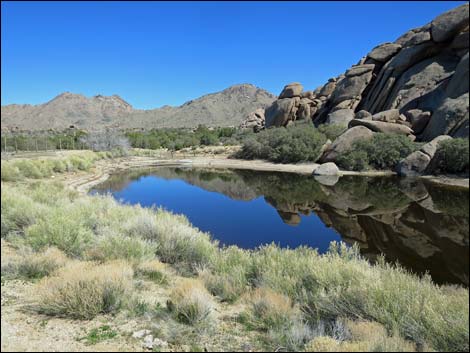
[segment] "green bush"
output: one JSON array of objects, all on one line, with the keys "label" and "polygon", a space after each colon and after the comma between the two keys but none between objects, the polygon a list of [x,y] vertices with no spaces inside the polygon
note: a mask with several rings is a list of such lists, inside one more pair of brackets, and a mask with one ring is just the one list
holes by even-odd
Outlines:
[{"label": "green bush", "polygon": [[13,164],[12,162],[8,161],[3,161],[2,159],[1,164],[1,180],[4,181],[16,181],[21,179],[21,173],[18,167]]},{"label": "green bush", "polygon": [[411,141],[407,136],[396,134],[375,133],[372,139],[366,140],[360,140],[354,143],[351,149],[340,156],[337,161],[338,165],[344,169],[353,170],[363,170],[369,167],[380,170],[389,169],[394,169],[398,162],[420,148],[422,144]]},{"label": "green bush", "polygon": [[240,296],[244,294],[249,286],[249,278],[251,270],[251,260],[250,253],[236,247],[230,246],[218,252],[208,267],[203,270],[199,274],[209,292],[214,295],[219,297],[223,301],[232,303],[237,300]]},{"label": "green bush", "polygon": [[87,252],[86,257],[92,260],[103,262],[110,260],[124,259],[132,263],[137,263],[146,259],[151,259],[155,254],[155,245],[145,241],[138,237],[128,237],[111,233],[111,234],[102,235],[96,242]]},{"label": "green bush", "polygon": [[26,233],[25,242],[35,250],[39,250],[49,246],[54,246],[63,251],[67,254],[73,256],[81,256],[88,247],[94,237],[93,233],[83,222],[83,220],[75,216],[70,208],[63,208],[59,209],[54,209],[49,214],[47,219],[41,219],[36,223],[26,229]]},{"label": "green bush", "polygon": [[257,134],[251,139],[244,143],[241,150],[235,154],[235,158],[248,159],[263,159],[278,163],[293,163],[305,161],[315,161],[319,158],[321,147],[326,143],[326,136],[321,133],[311,124],[300,124],[285,128],[274,128],[265,130]]},{"label": "green bush", "polygon": [[336,159],[336,163],[344,169],[347,170],[357,171],[361,171],[369,169],[369,157],[366,151],[362,150],[353,150],[341,155]]},{"label": "green bush", "polygon": [[439,143],[434,159],[437,163],[434,172],[449,173],[468,173],[469,169],[469,140],[462,138],[456,138],[454,139],[444,140]]},{"label": "green bush", "polygon": [[318,131],[324,134],[329,140],[333,141],[337,138],[347,130],[347,126],[346,125],[338,124],[322,124],[318,126]]}]

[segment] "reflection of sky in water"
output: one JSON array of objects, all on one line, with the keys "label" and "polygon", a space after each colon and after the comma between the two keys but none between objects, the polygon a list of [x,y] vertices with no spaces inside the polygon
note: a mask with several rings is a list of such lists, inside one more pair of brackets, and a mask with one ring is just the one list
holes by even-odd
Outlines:
[{"label": "reflection of sky in water", "polygon": [[340,241],[341,237],[331,228],[326,227],[320,219],[313,213],[308,216],[301,215],[300,225],[292,226],[284,223],[274,207],[266,203],[262,197],[248,201],[234,200],[222,194],[205,190],[177,179],[168,180],[155,176],[145,176],[131,182],[124,190],[112,192],[115,198],[127,203],[135,204],[139,203],[145,207],[160,206],[177,213],[185,214],[193,225],[202,230],[210,233],[224,245],[237,245],[244,248],[252,248],[273,242],[283,247],[293,248],[304,245],[316,248],[321,252],[327,251],[330,241]]}]

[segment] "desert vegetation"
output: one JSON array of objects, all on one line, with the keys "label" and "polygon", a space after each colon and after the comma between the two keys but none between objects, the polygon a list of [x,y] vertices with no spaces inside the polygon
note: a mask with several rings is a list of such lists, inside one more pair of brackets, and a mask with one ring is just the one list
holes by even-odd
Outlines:
[{"label": "desert vegetation", "polygon": [[[192,347],[202,340],[222,349],[239,349],[238,342],[249,342],[254,350],[315,351],[404,351],[430,349],[442,351],[465,351],[469,349],[468,289],[454,286],[438,286],[427,276],[419,277],[380,259],[374,266],[360,256],[357,248],[333,242],[328,252],[322,256],[312,248],[282,249],[272,244],[252,251],[233,247],[220,247],[209,235],[194,228],[185,217],[162,210],[120,204],[109,196],[84,196],[66,188],[59,182],[26,179],[20,168],[12,160],[8,165],[18,169],[18,173],[4,180],[2,167],[1,218],[2,222],[2,245],[15,249],[16,256],[2,257],[2,284],[21,280],[32,281],[34,295],[28,309],[31,315],[90,320],[101,315],[123,315],[148,317],[150,321],[142,320],[143,330],[154,324],[164,328],[153,334],[176,348],[183,344]],[[155,294],[142,298],[141,292],[145,286],[153,286]],[[232,344],[224,347],[224,335],[230,335]]]},{"label": "desert vegetation", "polygon": [[241,149],[235,156],[236,158],[247,159],[263,159],[278,163],[293,163],[305,161],[315,161],[320,157],[321,148],[327,140],[327,136],[310,124],[297,124],[283,129],[267,129],[246,140],[243,144]]},{"label": "desert vegetation", "polygon": [[457,138],[455,139],[441,141],[438,146],[436,153],[436,159],[435,157],[436,164],[433,168],[433,173],[468,174],[469,170],[469,139]]},{"label": "desert vegetation", "polygon": [[228,127],[210,128],[200,124],[197,128],[193,129],[176,128],[156,129],[145,131],[132,131],[125,133],[133,148],[156,149],[165,148],[173,151],[180,150],[184,148],[201,146],[218,145],[234,145],[238,144],[248,136],[254,135],[252,131]]},{"label": "desert vegetation", "polygon": [[338,164],[346,170],[351,170],[360,171],[372,168],[377,169],[388,169],[393,170],[400,160],[406,157],[411,153],[419,149],[423,143],[412,142],[407,136],[395,134],[376,133],[371,140],[361,140],[354,143],[351,149],[339,157]]}]

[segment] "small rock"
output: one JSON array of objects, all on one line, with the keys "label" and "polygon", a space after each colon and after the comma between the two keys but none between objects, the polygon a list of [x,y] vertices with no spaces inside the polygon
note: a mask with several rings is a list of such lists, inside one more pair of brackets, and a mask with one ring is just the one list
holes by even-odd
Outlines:
[{"label": "small rock", "polygon": [[153,349],[154,345],[154,340],[152,335],[148,335],[144,337],[143,343],[143,347],[149,349]]},{"label": "small rock", "polygon": [[332,162],[328,162],[328,163],[321,164],[321,165],[314,169],[313,174],[316,175],[330,175],[328,176],[338,175],[339,173],[339,169],[336,165],[336,164]]},{"label": "small rock", "polygon": [[314,179],[319,183],[326,186],[334,186],[339,180],[339,175],[314,175]]},{"label": "small rock", "polygon": [[133,333],[132,336],[134,338],[143,338],[143,337],[148,335],[152,332],[150,330],[142,329],[144,330],[140,330]]}]

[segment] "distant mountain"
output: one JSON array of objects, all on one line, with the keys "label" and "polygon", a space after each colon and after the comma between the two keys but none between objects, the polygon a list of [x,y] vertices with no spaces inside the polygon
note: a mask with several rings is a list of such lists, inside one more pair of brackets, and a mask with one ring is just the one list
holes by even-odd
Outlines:
[{"label": "distant mountain", "polygon": [[158,109],[144,110],[135,109],[118,95],[108,96],[98,95],[90,98],[80,94],[75,94],[68,92],[63,93],[46,103],[38,105],[25,105],[12,104],[1,107],[1,119],[2,129],[41,130],[54,129],[61,130],[72,125],[80,129],[93,130],[109,127],[123,129],[132,128],[193,127],[202,124],[209,126],[238,126],[243,119],[253,110],[270,105],[277,98],[270,93],[251,84],[242,84],[232,86],[220,92],[209,94],[187,102],[180,106],[164,106]]}]

